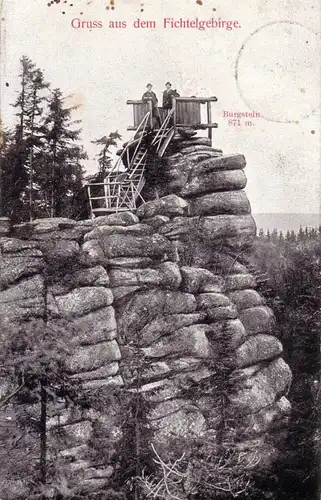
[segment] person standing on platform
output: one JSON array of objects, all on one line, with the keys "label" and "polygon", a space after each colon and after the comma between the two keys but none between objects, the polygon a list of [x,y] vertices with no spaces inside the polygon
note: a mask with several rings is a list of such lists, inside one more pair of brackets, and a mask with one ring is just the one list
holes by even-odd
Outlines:
[{"label": "person standing on platform", "polygon": [[167,82],[166,85],[166,89],[163,93],[163,108],[168,110],[172,108],[172,98],[175,97],[179,97],[179,95],[176,90],[177,89],[173,90],[170,82]]},{"label": "person standing on platform", "polygon": [[160,115],[158,107],[158,100],[156,95],[152,90],[152,84],[149,83],[147,86],[147,91],[145,91],[142,97],[142,101],[147,101],[151,100],[152,106],[152,114],[160,126],[161,126],[161,122]]}]

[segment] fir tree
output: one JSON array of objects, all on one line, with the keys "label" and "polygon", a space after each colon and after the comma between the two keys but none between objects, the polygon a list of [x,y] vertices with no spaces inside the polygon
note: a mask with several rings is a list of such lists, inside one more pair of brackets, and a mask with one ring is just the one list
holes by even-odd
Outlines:
[{"label": "fir tree", "polygon": [[315,239],[317,236],[317,230],[315,228],[311,228],[309,232],[309,236],[311,239]]},{"label": "fir tree", "polygon": [[[80,384],[69,378],[66,368],[66,360],[73,347],[72,339],[73,331],[65,321],[49,321],[40,318],[29,322],[7,335],[2,343],[1,361],[2,365],[2,373],[10,383],[10,389],[0,403],[1,412],[7,411],[10,416],[11,427],[7,435],[2,436],[2,445],[8,446],[7,460],[11,462],[17,460],[19,464],[18,474],[20,479],[29,493],[28,499],[37,498],[40,491],[45,492],[47,483],[47,478],[52,475],[52,469],[54,465],[49,457],[47,419],[52,411],[63,399],[70,404],[78,404]],[[6,473],[8,478],[15,478],[15,471],[8,469]],[[17,446],[20,441],[22,446]],[[47,498],[45,493],[42,498]]]},{"label": "fir tree", "polygon": [[21,80],[21,88],[17,99],[13,106],[17,111],[16,115],[19,121],[16,127],[14,150],[14,161],[16,164],[17,176],[20,186],[20,197],[25,188],[25,198],[28,197],[29,213],[29,217],[32,221],[34,214],[34,168],[35,170],[34,159],[35,149],[40,148],[41,146],[42,135],[41,120],[46,97],[44,91],[48,89],[49,84],[44,81],[44,77],[42,72],[27,56],[23,56],[20,61],[22,69],[20,76]]},{"label": "fir tree", "polygon": [[[14,134],[8,130],[2,130],[1,133],[0,162],[0,211],[1,215],[10,215],[18,204],[21,190],[27,181],[27,176],[23,179],[19,176],[20,170],[17,171],[18,163],[15,159],[14,138]],[[13,206],[13,202],[15,202],[15,207]]]},{"label": "fir tree", "polygon": [[278,239],[279,245],[283,245],[284,243],[284,238],[283,233],[281,230],[279,233],[279,237]]},{"label": "fir tree", "polygon": [[98,146],[102,147],[100,151],[97,156],[99,167],[98,174],[96,180],[102,181],[106,176],[111,166],[112,162],[110,147],[116,147],[119,139],[121,141],[121,135],[117,132],[111,132],[108,137],[104,136],[99,139],[95,139],[92,143]]},{"label": "fir tree", "polygon": [[276,247],[270,243],[258,240],[255,251],[256,265],[267,272],[271,289],[267,304],[273,307],[277,320],[279,336],[284,348],[284,357],[289,364],[293,374],[293,381],[289,396],[292,403],[292,410],[287,440],[283,445],[278,466],[275,471],[280,485],[274,490],[273,497],[277,500],[310,500],[317,497],[317,490],[320,449],[319,444],[319,406],[320,391],[319,387],[320,367],[319,351],[321,322],[320,307],[321,272],[320,265],[321,259],[320,242],[310,230],[307,236],[301,227],[297,239],[294,231],[289,232],[283,246]]},{"label": "fir tree", "polygon": [[274,228],[271,235],[271,241],[275,244],[277,244],[278,240],[278,232],[276,228]]},{"label": "fir tree", "polygon": [[297,237],[293,229],[291,232],[291,242],[293,243],[297,241]]},{"label": "fir tree", "polygon": [[41,147],[41,137],[42,133],[40,121],[43,111],[42,105],[46,98],[40,93],[45,89],[49,87],[49,84],[44,82],[43,74],[39,69],[35,69],[31,75],[32,81],[32,87],[31,98],[28,111],[27,120],[27,126],[28,136],[27,141],[29,156],[29,208],[30,218],[32,221],[34,214],[34,197],[33,193],[34,187],[34,151],[35,147]]},{"label": "fir tree", "polygon": [[64,98],[60,89],[54,89],[48,100],[48,113],[43,122],[44,138],[44,147],[38,159],[36,177],[39,188],[38,199],[38,211],[51,217],[60,216],[73,216],[77,210],[75,206],[75,202],[77,194],[82,188],[83,170],[81,161],[87,158],[82,146],[78,144],[81,132],[81,128],[75,128],[75,125],[79,125],[79,121],[72,120],[72,113],[77,107],[65,107]]},{"label": "fir tree", "polygon": [[304,241],[305,239],[305,231],[304,233],[303,229],[301,225],[297,236],[298,241]]}]

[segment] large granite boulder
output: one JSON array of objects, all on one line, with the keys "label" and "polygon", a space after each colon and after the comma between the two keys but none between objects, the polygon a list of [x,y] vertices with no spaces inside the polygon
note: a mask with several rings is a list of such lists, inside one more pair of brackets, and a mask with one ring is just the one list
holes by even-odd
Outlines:
[{"label": "large granite boulder", "polygon": [[106,449],[116,449],[126,429],[125,415],[130,415],[129,408],[123,409],[127,401],[138,402],[151,432],[150,441],[172,456],[178,442],[184,440],[194,446],[198,437],[210,435],[220,443],[234,435],[234,447],[250,465],[258,455],[262,464],[268,467],[277,456],[276,439],[269,441],[286,423],[290,409],[287,395],[291,381],[291,371],[282,358],[282,346],[276,335],[274,314],[256,288],[256,278],[246,266],[243,256],[252,245],[256,229],[246,194],[245,159],[243,155],[223,155],[221,150],[212,147],[208,138],[197,137],[195,131],[183,130],[173,140],[155,175],[148,176],[142,196],[147,200],[133,213],[128,211],[111,214],[80,222],[62,218],[38,220],[11,228],[7,219],[0,219],[0,319],[3,335],[35,318],[68,325],[72,345],[66,359],[70,381],[95,400],[99,408],[76,411],[61,405],[48,417],[49,445],[59,424],[67,440],[58,454],[68,477],[72,479],[76,491],[85,491],[87,496],[111,483],[117,458],[106,455],[103,461],[95,455],[92,446],[104,436]]}]

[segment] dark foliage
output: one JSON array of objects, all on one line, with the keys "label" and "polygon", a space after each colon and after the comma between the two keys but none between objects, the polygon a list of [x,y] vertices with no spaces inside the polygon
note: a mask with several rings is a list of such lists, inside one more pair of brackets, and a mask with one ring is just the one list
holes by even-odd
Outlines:
[{"label": "dark foliage", "polygon": [[79,143],[81,130],[79,121],[73,121],[71,116],[76,107],[68,108],[60,89],[56,89],[51,92],[42,72],[26,55],[21,58],[20,89],[14,105],[16,120],[15,128],[2,133],[0,153],[0,208],[3,215],[9,216],[14,223],[34,218],[60,216],[78,218],[84,211],[85,198],[79,194],[82,190],[83,174],[82,162],[87,156]]},{"label": "dark foliage", "polygon": [[285,236],[275,230],[265,235],[261,231],[257,240],[254,257],[256,266],[267,275],[268,279],[263,289],[269,305],[273,308],[276,315],[280,338],[284,347],[284,358],[289,364],[293,373],[293,384],[289,395],[292,405],[292,413],[288,436],[280,459],[275,471],[278,481],[273,499],[312,500],[319,498],[319,464],[320,456],[319,443],[320,431],[319,427],[320,417],[320,353],[321,312],[321,228],[300,228],[298,234],[288,231]]},{"label": "dark foliage", "polygon": [[121,135],[117,132],[111,132],[108,137],[104,136],[91,142],[101,148],[97,155],[98,165],[99,166],[98,173],[94,176],[95,182],[102,182],[111,168],[112,164],[112,160],[110,148],[113,147],[117,147],[119,139],[121,141]]}]

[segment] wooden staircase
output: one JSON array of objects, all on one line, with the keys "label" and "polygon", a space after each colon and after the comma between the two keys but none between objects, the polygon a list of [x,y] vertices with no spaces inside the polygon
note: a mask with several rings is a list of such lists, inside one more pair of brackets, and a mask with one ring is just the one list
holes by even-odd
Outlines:
[{"label": "wooden staircase", "polygon": [[122,151],[119,158],[102,183],[90,183],[86,185],[90,208],[91,217],[104,214],[113,213],[120,211],[134,211],[138,200],[144,201],[141,193],[146,181],[145,177],[148,155],[156,155],[160,157],[164,154],[174,135],[174,127],[170,126],[173,112],[170,111],[159,129],[152,136],[148,127],[150,123],[150,112],[146,113],[132,140],[128,142]]}]

